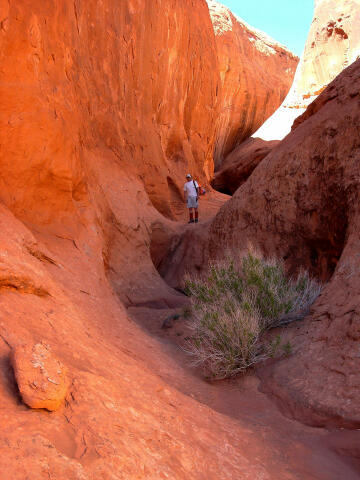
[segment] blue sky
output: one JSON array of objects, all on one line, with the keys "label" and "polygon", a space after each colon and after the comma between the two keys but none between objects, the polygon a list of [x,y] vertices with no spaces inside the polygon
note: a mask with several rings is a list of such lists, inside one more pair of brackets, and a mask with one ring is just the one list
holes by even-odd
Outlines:
[{"label": "blue sky", "polygon": [[225,5],[251,25],[265,32],[279,42],[283,44],[300,57],[303,50],[313,15],[314,0],[218,0]]}]

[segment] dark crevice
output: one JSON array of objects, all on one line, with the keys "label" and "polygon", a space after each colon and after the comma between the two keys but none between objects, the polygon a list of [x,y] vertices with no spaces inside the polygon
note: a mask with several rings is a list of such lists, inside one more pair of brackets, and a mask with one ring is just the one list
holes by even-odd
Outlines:
[{"label": "dark crevice", "polygon": [[58,267],[58,264],[51,258],[39,250],[32,248],[34,247],[28,246],[26,247],[27,251],[34,257],[43,262],[48,263],[49,263]]},{"label": "dark crevice", "polygon": [[215,182],[215,180],[214,178],[211,182],[211,185],[213,189],[217,191],[224,194],[231,196],[233,194],[226,185],[220,185]]},{"label": "dark crevice", "polygon": [[2,386],[7,393],[16,401],[17,405],[23,405],[22,399],[19,390],[15,377],[14,371],[11,362],[10,355],[5,355],[0,358],[0,366],[2,373],[2,377],[3,381],[1,381]]},{"label": "dark crevice", "polygon": [[12,277],[0,278],[0,291],[5,290],[19,292],[17,293],[32,294],[41,297],[45,297],[50,296],[50,293],[45,289],[43,287],[34,285],[29,279],[25,278],[19,278],[14,276]]}]

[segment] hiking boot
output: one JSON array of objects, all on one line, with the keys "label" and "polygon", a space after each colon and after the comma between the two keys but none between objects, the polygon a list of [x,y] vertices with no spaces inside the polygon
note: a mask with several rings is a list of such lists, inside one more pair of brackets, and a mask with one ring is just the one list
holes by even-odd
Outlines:
[{"label": "hiking boot", "polygon": [[191,223],[195,223],[195,222],[192,218],[191,221],[190,219],[188,223],[190,224]]},{"label": "hiking boot", "polygon": [[198,223],[199,221],[199,219],[197,217],[195,220],[195,223]]}]

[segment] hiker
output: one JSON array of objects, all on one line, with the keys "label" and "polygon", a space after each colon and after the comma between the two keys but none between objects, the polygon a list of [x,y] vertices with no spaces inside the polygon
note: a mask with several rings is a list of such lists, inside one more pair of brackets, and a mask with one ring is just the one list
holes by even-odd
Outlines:
[{"label": "hiker", "polygon": [[188,223],[198,223],[198,208],[199,190],[199,186],[197,182],[192,178],[191,174],[186,174],[186,182],[184,186],[184,198],[188,208],[189,212],[190,219]]}]

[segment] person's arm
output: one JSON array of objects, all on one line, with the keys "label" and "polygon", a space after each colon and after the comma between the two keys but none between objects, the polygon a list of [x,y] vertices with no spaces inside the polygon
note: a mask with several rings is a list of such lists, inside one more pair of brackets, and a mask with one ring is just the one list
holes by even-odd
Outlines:
[{"label": "person's arm", "polygon": [[197,199],[199,199],[200,192],[200,188],[199,187],[198,182],[196,182],[196,189],[197,195]]},{"label": "person's arm", "polygon": [[187,203],[187,190],[185,185],[184,188],[184,202]]}]

